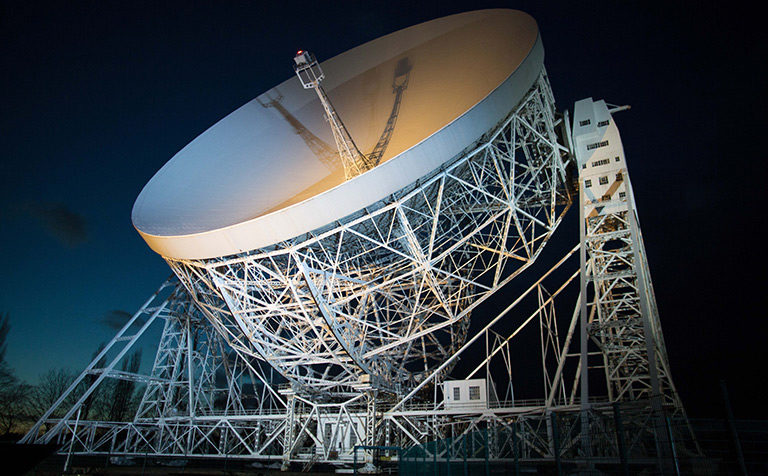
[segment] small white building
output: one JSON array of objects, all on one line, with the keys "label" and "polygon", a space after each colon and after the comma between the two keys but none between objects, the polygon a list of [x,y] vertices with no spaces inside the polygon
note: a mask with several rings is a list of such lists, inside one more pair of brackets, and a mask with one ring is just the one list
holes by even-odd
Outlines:
[{"label": "small white building", "polygon": [[357,435],[364,435],[365,431],[364,422],[367,415],[354,413],[340,415],[336,413],[329,414],[320,412],[317,415],[317,426],[316,435],[317,439],[316,452],[321,455],[325,450],[347,455],[351,454],[354,446],[364,443]]},{"label": "small white building", "polygon": [[465,380],[446,381],[443,383],[444,401],[444,408],[447,410],[470,409],[484,409],[488,407],[488,401],[486,379],[471,379]]}]

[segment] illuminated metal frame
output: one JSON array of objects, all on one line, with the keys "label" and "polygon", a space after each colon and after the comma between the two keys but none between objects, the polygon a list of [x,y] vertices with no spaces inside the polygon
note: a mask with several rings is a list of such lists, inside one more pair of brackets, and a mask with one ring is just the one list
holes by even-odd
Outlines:
[{"label": "illuminated metal frame", "polygon": [[[621,391],[610,372],[633,372],[605,354],[607,397],[577,396],[585,357],[573,351],[578,322],[588,307],[593,339],[601,340],[601,320],[609,278],[627,281],[628,273],[614,276],[605,270],[611,259],[631,264],[633,283],[646,282],[645,292],[635,284],[636,298],[647,299],[642,309],[655,332],[663,388],[670,390],[659,405],[673,416],[684,414],[669,374],[639,227],[629,199],[610,221],[625,225],[599,236],[609,214],[592,216],[580,187],[586,229],[579,243],[503,310],[470,336],[466,330],[470,311],[475,305],[524,270],[538,255],[568,206],[565,179],[568,146],[559,145],[553,128],[569,118],[556,119],[545,74],[507,121],[482,143],[433,176],[388,202],[325,230],[251,254],[206,262],[168,261],[184,284],[167,283],[143,306],[21,441],[64,444],[62,453],[186,458],[203,457],[302,463],[307,468],[316,462],[352,464],[355,445],[413,446],[444,438],[459,446],[481,427],[494,437],[486,443],[490,459],[540,459],[597,457],[616,462],[622,452],[647,457],[661,438],[642,399],[655,396],[648,385],[632,381],[639,392]],[[411,292],[433,293],[426,311],[441,318],[421,333],[408,333],[391,322],[376,331],[394,337],[387,343],[349,340],[357,332],[370,337],[370,326],[344,324],[353,317],[344,303],[383,289],[392,294]],[[106,378],[135,380],[147,384],[139,409],[132,422],[81,421],[79,408]],[[544,398],[533,401],[515,400],[510,345],[522,329],[538,323]],[[457,360],[470,353],[482,356],[474,369],[456,379],[485,378],[492,400],[484,408],[446,409],[439,389]],[[278,282],[283,294],[292,293],[292,304],[271,305],[278,319],[295,336],[307,335],[316,340],[303,348],[301,339],[282,339],[280,346],[293,346],[294,351],[282,353],[257,333],[271,331],[251,307],[256,291]],[[151,375],[144,376],[115,371],[115,367],[151,324],[165,322]],[[444,218],[450,231],[464,221],[473,231],[454,238],[446,257],[463,246],[468,259],[462,277],[454,283],[436,262],[439,224]],[[597,293],[580,293],[568,322],[556,318],[554,300],[579,278],[597,283]],[[395,351],[413,341],[430,349],[433,364],[405,373],[393,372],[392,366],[407,359]],[[638,404],[637,411],[625,413],[625,426],[633,437],[622,451],[613,436],[612,404],[624,398]],[[254,273],[279,255],[292,265],[291,272],[257,281]],[[545,288],[543,283],[581,250],[586,257],[564,281]],[[510,229],[528,231],[492,241],[478,230],[500,221]],[[519,160],[528,148],[509,147],[520,132],[548,152]],[[366,284],[365,275],[390,266],[398,272],[374,286]],[[426,337],[447,329],[451,348],[427,347]],[[511,314],[523,299],[536,299],[537,307],[529,316]],[[625,244],[620,252],[602,253],[603,240],[620,238]],[[314,366],[337,366],[337,373],[319,377],[308,372]],[[326,260],[329,240],[347,254]],[[371,234],[383,220],[389,232],[373,240]],[[292,384],[286,388],[277,388],[274,369]],[[453,309],[466,303],[458,313],[441,315],[434,309]],[[500,162],[523,173],[501,174]],[[109,353],[117,355],[100,369],[98,362]],[[505,268],[505,257],[521,261],[516,267]],[[74,392],[80,396],[72,406],[64,403]],[[449,194],[451,180],[464,192]],[[528,218],[529,228],[520,226],[520,215]],[[290,357],[296,369],[280,363]],[[65,409],[58,419],[53,415],[58,406]],[[435,204],[453,200],[453,208]],[[646,345],[640,334],[634,345]],[[391,263],[380,256],[394,255]],[[372,462],[370,451],[362,460]],[[419,237],[431,237],[422,245]]]},{"label": "illuminated metal frame", "polygon": [[271,364],[301,394],[353,397],[362,385],[399,394],[422,380],[425,374],[452,354],[466,338],[470,312],[494,292],[523,271],[535,260],[562,218],[571,201],[563,186],[565,179],[564,148],[558,144],[554,102],[545,72],[541,73],[533,88],[499,128],[436,173],[383,201],[328,227],[263,249],[231,257],[202,260],[165,259],[213,324],[230,330],[230,335],[246,353]]}]

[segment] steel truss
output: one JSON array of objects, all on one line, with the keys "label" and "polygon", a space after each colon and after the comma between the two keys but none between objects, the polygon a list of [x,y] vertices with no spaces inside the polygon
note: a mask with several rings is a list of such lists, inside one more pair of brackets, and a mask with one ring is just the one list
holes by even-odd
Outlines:
[{"label": "steel truss", "polygon": [[508,119],[479,143],[428,178],[335,224],[267,248],[222,259],[166,260],[212,323],[226,328],[243,351],[272,365],[300,393],[348,398],[357,395],[360,384],[398,394],[422,380],[425,374],[452,354],[466,338],[471,311],[494,292],[523,271],[537,258],[571,201],[563,186],[565,179],[564,148],[558,145],[554,104],[545,73]]},{"label": "steel truss", "polygon": [[[427,376],[421,386],[402,399],[366,390],[344,402],[319,403],[293,393],[289,388],[278,391],[266,368],[226,345],[218,332],[214,331],[181,288],[161,304],[162,310],[155,318],[164,325],[152,373],[141,380],[147,384],[138,412],[131,422],[84,421],[73,416],[79,408],[76,404],[60,419],[47,418],[25,438],[31,442],[59,442],[65,453],[189,458],[202,457],[310,463],[317,462],[352,463],[355,445],[417,446],[429,441],[447,439],[459,447],[480,430],[491,435],[486,443],[490,459],[501,460],[515,457],[529,460],[579,456],[577,421],[580,402],[575,396],[578,372],[566,365],[579,313],[574,311],[566,329],[554,316],[554,301],[579,275],[578,269],[550,293],[542,283],[577,253],[577,246],[461,347],[449,361],[485,348],[485,358],[462,378],[485,377],[499,388],[511,389],[504,399],[495,398],[482,408],[446,409],[438,391],[450,361]],[[509,349],[517,335],[527,326],[538,326],[545,371],[544,400],[515,400]],[[598,456],[618,458],[610,402],[593,398],[590,416],[594,448],[603,448]],[[648,429],[649,412],[625,412],[625,427],[636,430],[629,451],[645,455],[654,443]],[[536,309],[527,316],[512,316],[518,305],[526,299],[536,300]],[[120,379],[129,377],[119,372],[95,369],[97,374]],[[148,305],[136,315],[138,321],[160,308]],[[502,333],[511,319],[515,322],[512,329]],[[493,375],[492,369],[505,369],[503,375]],[[119,334],[110,346],[125,339]],[[430,454],[430,458],[446,458],[443,454]],[[429,390],[430,397],[423,397],[423,389]],[[80,378],[94,373],[87,369]],[[88,391],[79,394],[82,403]]]},{"label": "steel truss", "polygon": [[369,170],[377,165],[376,159],[362,154],[354,142],[351,136],[334,107],[321,84],[325,76],[318,62],[312,53],[300,50],[294,59],[295,63],[295,71],[305,89],[314,89],[323,107],[326,119],[331,127],[332,132],[337,148],[339,157],[344,169],[346,179],[348,180]]},{"label": "steel truss", "polygon": [[[424,456],[438,462],[459,454],[468,461],[484,456],[493,460],[626,459],[627,455],[650,457],[662,454],[658,409],[672,418],[682,415],[682,407],[672,385],[641,237],[630,199],[623,208],[603,208],[596,214],[586,209],[581,181],[584,238],[495,317],[471,328],[469,317],[478,304],[530,266],[560,222],[570,200],[565,177],[571,147],[562,145],[555,127],[568,127],[568,118],[557,118],[545,73],[506,121],[472,148],[423,181],[327,228],[251,253],[205,261],[168,261],[178,279],[165,283],[21,441],[63,444],[62,452],[132,456],[222,458],[311,464],[321,461],[346,466],[355,460],[355,446],[425,448]],[[137,412],[131,422],[92,421],[78,418],[83,404],[105,378],[134,379],[147,385]],[[541,400],[515,398],[513,351],[523,330],[537,326],[542,377]],[[127,375],[114,369],[147,328],[157,322],[164,325],[152,372],[147,376]],[[449,379],[485,379],[488,400],[481,405],[450,407],[441,387]],[[647,346],[638,322],[646,319],[654,333],[663,403],[651,406],[647,398],[658,396],[647,383]],[[604,360],[606,391],[580,394],[584,366],[596,356]],[[577,342],[585,306],[589,311],[590,337],[599,344],[597,350],[579,353]],[[578,282],[582,288],[567,319],[558,318],[555,303]],[[534,301],[530,314],[517,311],[521,302]],[[616,358],[611,350],[625,346],[624,358]],[[371,463],[374,454],[366,449],[361,460]],[[583,292],[586,281],[594,283],[595,292]],[[74,394],[76,403],[56,413]],[[114,356],[108,365],[98,368],[106,356]],[[474,365],[455,367],[460,358]],[[445,445],[423,446],[439,440]]]},{"label": "steel truss", "polygon": [[621,173],[628,189],[627,199],[613,202],[603,201],[585,204],[584,217],[585,230],[584,246],[589,265],[585,278],[594,293],[592,301],[587,304],[589,319],[589,335],[600,348],[609,399],[613,401],[640,400],[660,396],[663,404],[681,412],[683,407],[672,381],[644,248],[633,204],[629,177],[625,170]]}]

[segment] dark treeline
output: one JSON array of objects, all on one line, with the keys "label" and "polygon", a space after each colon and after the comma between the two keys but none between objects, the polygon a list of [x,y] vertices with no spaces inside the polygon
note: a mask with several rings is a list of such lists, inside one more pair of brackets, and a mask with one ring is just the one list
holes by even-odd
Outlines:
[{"label": "dark treeline", "polygon": [[[7,338],[10,328],[9,315],[0,316],[0,440],[17,440],[58,400],[77,378],[78,374],[68,369],[51,369],[41,375],[38,382],[33,385],[19,379],[5,361],[5,353],[7,346]],[[97,389],[82,403],[80,419],[85,419],[109,421],[125,421],[134,415],[144,389],[134,382],[125,380],[105,379]],[[68,409],[78,400],[97,378],[95,374],[89,374],[79,383],[77,387],[53,413],[50,418],[61,418]],[[141,350],[124,357],[119,370],[129,373],[137,373],[141,359]],[[104,349],[103,343],[93,353],[93,359]],[[105,362],[103,357],[95,368],[102,368]]]}]

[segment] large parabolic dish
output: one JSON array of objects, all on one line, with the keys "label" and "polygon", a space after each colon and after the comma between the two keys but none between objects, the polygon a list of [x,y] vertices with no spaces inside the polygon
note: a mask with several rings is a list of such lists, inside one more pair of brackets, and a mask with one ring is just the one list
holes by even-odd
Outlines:
[{"label": "large parabolic dish", "polygon": [[508,10],[480,10],[437,19],[384,36],[321,63],[326,77],[323,86],[360,150],[379,165],[347,181],[318,97],[293,77],[256,98],[211,127],[173,157],[147,184],[133,205],[133,224],[150,246],[167,260],[206,315],[235,348],[268,362],[301,392],[345,393],[364,384],[397,392],[415,383],[464,343],[471,309],[532,262],[556,226],[567,198],[558,194],[565,176],[555,133],[554,104],[543,67],[543,48],[535,21],[525,13]]}]

